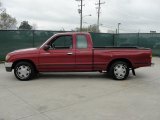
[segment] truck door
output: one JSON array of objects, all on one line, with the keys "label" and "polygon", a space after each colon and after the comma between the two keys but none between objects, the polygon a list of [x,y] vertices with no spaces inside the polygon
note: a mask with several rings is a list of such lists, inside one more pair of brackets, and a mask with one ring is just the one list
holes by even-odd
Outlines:
[{"label": "truck door", "polygon": [[87,35],[83,34],[77,34],[76,37],[76,71],[91,71],[92,69],[92,48],[90,48],[89,43],[89,38],[87,38]]},{"label": "truck door", "polygon": [[73,36],[71,35],[61,35],[54,38],[53,39],[49,44],[51,47],[49,50],[41,50],[40,52],[39,63],[39,69],[42,71],[73,71],[75,68],[75,49],[73,47]]}]

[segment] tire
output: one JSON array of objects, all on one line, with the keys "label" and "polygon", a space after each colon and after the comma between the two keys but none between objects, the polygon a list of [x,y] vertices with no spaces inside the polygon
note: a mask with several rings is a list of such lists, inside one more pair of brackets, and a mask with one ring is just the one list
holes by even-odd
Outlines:
[{"label": "tire", "polygon": [[19,62],[15,65],[14,69],[14,73],[16,78],[22,81],[27,81],[33,79],[36,74],[34,66],[30,63],[28,62]]},{"label": "tire", "polygon": [[127,78],[129,74],[129,66],[126,62],[120,61],[116,61],[118,62],[113,63],[111,66],[109,73],[112,78],[116,80],[123,80],[127,79]]}]

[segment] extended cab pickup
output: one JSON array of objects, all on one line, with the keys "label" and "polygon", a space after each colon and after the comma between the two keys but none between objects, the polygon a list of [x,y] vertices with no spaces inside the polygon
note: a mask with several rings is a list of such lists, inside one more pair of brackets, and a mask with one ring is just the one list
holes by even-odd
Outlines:
[{"label": "extended cab pickup", "polygon": [[18,50],[12,52],[7,54],[5,63],[6,71],[11,72],[14,68],[14,73],[17,79],[22,80],[29,80],[33,78],[40,72],[86,72],[97,71],[101,72],[104,71],[108,72],[110,76],[114,79],[119,80],[123,80],[127,78],[131,69],[134,75],[135,74],[134,69],[147,66],[151,66],[152,53],[151,49],[147,49],[134,47],[104,47],[94,48],[91,36],[89,33],[72,32],[70,33],[63,33],[55,34],[44,43],[41,47],[37,48],[33,48]]}]

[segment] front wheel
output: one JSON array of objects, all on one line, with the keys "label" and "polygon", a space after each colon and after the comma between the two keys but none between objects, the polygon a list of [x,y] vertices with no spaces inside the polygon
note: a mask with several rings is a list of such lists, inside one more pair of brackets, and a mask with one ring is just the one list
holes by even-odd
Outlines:
[{"label": "front wheel", "polygon": [[14,69],[14,73],[17,79],[21,80],[22,81],[26,81],[32,79],[35,75],[35,70],[32,64],[28,62],[20,62],[18,63],[17,63]]},{"label": "front wheel", "polygon": [[109,72],[113,79],[118,80],[124,80],[128,77],[129,73],[129,67],[127,63],[122,61],[118,61],[112,64]]}]

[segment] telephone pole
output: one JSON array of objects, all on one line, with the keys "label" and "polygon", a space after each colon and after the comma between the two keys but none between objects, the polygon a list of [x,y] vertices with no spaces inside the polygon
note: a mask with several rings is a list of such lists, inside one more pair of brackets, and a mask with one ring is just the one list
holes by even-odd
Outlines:
[{"label": "telephone pole", "polygon": [[80,22],[80,33],[82,30],[82,19],[83,7],[83,0],[81,0],[81,6],[80,4],[81,9],[81,13]]},{"label": "telephone pole", "polygon": [[100,12],[101,7],[101,4],[105,4],[105,2],[101,2],[101,0],[99,0],[99,2],[94,5],[98,5],[97,10],[98,8],[98,13],[97,26],[97,32],[99,32],[99,28],[100,22],[99,24],[100,19],[100,15],[101,11]]},{"label": "telephone pole", "polygon": [[78,4],[78,8],[80,5],[80,9],[78,9],[78,13],[80,14],[80,33],[82,30],[82,21],[83,17],[82,19],[83,13],[83,8],[84,4],[83,6],[83,0],[75,0],[81,3],[80,4],[79,6]]},{"label": "telephone pole", "polygon": [[119,34],[119,30],[121,23],[118,23],[118,29],[117,33]]}]

